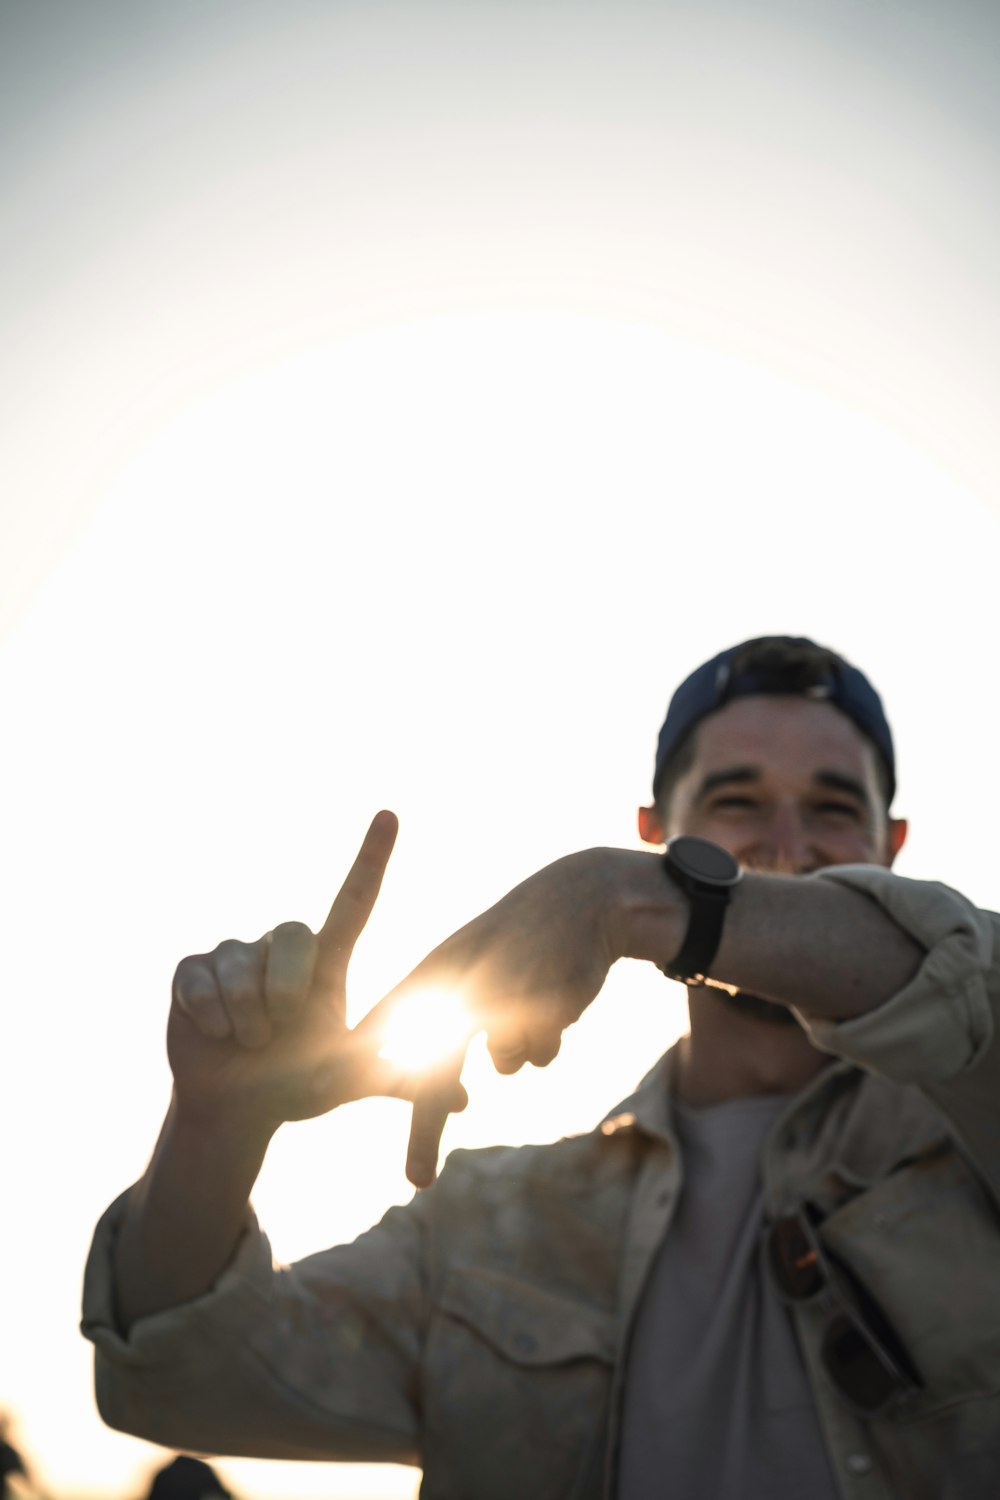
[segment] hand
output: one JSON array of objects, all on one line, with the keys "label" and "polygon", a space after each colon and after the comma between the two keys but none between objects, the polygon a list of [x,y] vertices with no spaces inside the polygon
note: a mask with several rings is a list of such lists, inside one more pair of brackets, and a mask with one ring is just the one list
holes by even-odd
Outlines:
[{"label": "hand", "polygon": [[[644,867],[650,856],[622,851],[594,849],[566,857],[536,873],[435,949],[372,1013],[373,1020],[422,987],[458,989],[477,1024],[472,1029],[484,1028],[495,1067],[502,1073],[515,1073],[527,1061],[544,1067],[558,1054],[563,1030],[575,1021],[600,991],[612,963],[624,953],[618,918],[622,880],[628,878],[637,859]],[[465,1051],[427,1076],[415,1099],[406,1174],[417,1187],[433,1182],[441,1135]]]},{"label": "hand", "polygon": [[[377,1034],[364,1022],[352,1032],[346,1026],[346,977],[350,957],[374,905],[398,830],[395,815],[381,811],[373,820],[354,863],[318,934],[299,922],[284,923],[254,943],[224,941],[210,954],[185,958],[176,970],[168,1029],[168,1052],[179,1107],[193,1113],[237,1112],[252,1127],[271,1134],[282,1122],[318,1116],[345,1102],[374,1095],[413,1098],[413,1088],[402,1067],[379,1057]],[[440,1093],[451,1109],[464,1108],[465,1096],[457,1079]]]}]

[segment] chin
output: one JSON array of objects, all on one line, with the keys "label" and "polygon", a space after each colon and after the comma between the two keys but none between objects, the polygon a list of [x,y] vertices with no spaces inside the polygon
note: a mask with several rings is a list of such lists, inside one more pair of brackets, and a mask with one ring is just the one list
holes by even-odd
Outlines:
[{"label": "chin", "polygon": [[789,1007],[766,1000],[762,997],[740,990],[734,992],[721,989],[716,992],[722,1000],[742,1015],[773,1026],[798,1026],[799,1022]]}]

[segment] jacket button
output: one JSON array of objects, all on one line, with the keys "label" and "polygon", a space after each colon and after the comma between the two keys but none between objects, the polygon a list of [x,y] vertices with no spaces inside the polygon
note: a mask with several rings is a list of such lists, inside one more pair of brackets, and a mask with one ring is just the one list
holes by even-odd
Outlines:
[{"label": "jacket button", "polygon": [[515,1335],[513,1341],[514,1347],[518,1353],[525,1354],[533,1353],[537,1348],[537,1339],[531,1334],[522,1332]]},{"label": "jacket button", "polygon": [[846,1465],[849,1472],[854,1475],[859,1476],[868,1474],[873,1467],[871,1458],[867,1454],[861,1453],[851,1453],[846,1460]]}]

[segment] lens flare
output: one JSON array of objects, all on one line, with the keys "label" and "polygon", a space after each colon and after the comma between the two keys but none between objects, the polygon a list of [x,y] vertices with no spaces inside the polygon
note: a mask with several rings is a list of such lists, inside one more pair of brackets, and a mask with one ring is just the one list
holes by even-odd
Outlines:
[{"label": "lens flare", "polygon": [[432,1067],[460,1049],[475,1029],[468,1012],[460,997],[452,992],[428,990],[405,997],[395,1009],[387,1025],[378,1056],[403,1065],[412,1071],[421,1071]]}]

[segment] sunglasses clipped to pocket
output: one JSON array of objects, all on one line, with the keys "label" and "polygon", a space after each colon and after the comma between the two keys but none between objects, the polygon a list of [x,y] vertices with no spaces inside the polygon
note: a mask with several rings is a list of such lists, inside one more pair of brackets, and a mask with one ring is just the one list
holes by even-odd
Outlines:
[{"label": "sunglasses clipped to pocket", "polygon": [[840,1395],[856,1413],[867,1418],[881,1413],[899,1400],[924,1386],[910,1356],[887,1318],[865,1289],[839,1262],[833,1264],[821,1246],[807,1205],[795,1212],[774,1222],[766,1240],[771,1275],[781,1298],[789,1305],[814,1303],[828,1314],[821,1345],[821,1360]]}]

